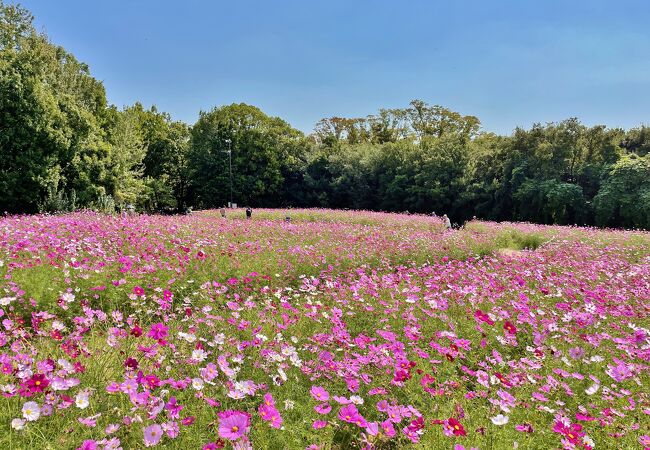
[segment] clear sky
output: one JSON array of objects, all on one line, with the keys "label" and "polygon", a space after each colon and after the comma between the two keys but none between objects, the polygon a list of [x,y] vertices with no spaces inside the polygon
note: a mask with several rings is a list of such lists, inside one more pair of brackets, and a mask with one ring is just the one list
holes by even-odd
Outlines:
[{"label": "clear sky", "polygon": [[390,0],[228,0],[22,0],[22,4],[35,14],[37,27],[89,65],[94,76],[104,82],[109,100],[120,107],[140,101],[147,106],[154,104],[178,119],[194,124],[200,110],[240,101],[258,106],[268,114],[279,116],[308,133],[318,119],[331,116],[358,117],[373,113],[382,107],[405,107],[414,97],[481,118],[484,130],[509,134],[514,127],[578,117],[585,123],[627,127],[650,123],[650,1],[646,0]]}]

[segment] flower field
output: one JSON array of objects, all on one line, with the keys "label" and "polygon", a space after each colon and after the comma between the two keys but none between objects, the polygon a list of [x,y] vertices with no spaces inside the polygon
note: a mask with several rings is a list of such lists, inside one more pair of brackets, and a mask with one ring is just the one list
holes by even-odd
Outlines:
[{"label": "flower field", "polygon": [[441,220],[428,216],[321,210],[295,210],[289,223],[281,210],[256,210],[248,221],[240,209],[221,219],[218,211],[202,211],[189,216],[105,216],[87,212],[56,216],[19,216],[0,219],[0,394],[0,449],[138,449],[149,447],[172,449],[397,449],[650,449],[650,233],[474,221],[457,231],[445,231]]}]

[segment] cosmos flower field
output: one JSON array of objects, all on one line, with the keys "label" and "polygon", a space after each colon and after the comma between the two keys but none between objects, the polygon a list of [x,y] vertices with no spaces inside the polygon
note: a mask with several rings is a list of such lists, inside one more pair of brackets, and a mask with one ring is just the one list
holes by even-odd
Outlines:
[{"label": "cosmos flower field", "polygon": [[249,221],[239,209],[223,220],[217,211],[201,211],[189,216],[105,216],[87,212],[56,216],[21,216],[0,218],[0,394],[0,449],[138,449],[149,447],[172,449],[482,449],[650,449],[650,233],[471,221],[462,230],[446,231],[440,220],[427,216],[320,210],[294,210],[288,223],[282,210],[256,210]]}]

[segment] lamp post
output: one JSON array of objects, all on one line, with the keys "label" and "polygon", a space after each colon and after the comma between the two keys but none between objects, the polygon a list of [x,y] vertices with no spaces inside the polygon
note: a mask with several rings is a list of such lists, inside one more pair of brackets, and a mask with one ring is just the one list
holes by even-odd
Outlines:
[{"label": "lamp post", "polygon": [[228,146],[228,150],[224,152],[228,153],[229,157],[229,164],[230,184],[230,207],[232,207],[233,201],[233,188],[232,167],[232,160],[231,139],[226,139],[225,142],[226,142]]}]

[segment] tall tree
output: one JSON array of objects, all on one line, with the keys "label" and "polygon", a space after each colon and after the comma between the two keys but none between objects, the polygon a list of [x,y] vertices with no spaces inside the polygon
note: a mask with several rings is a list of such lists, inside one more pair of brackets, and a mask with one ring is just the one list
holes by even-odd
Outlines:
[{"label": "tall tree", "polygon": [[650,229],[650,154],[640,157],[634,154],[624,156],[616,162],[608,172],[600,190],[594,200],[597,224],[601,226],[622,226],[632,228],[636,227]]},{"label": "tall tree", "polygon": [[199,119],[192,129],[189,161],[192,177],[192,181],[197,203],[203,206],[218,206],[229,202],[229,188],[230,173],[228,151],[232,151],[233,195],[234,202],[255,205],[277,205],[283,202],[279,198],[284,182],[283,167],[293,164],[298,158],[302,158],[308,142],[301,132],[292,128],[284,121],[276,117],[269,117],[256,107],[244,104],[233,104],[201,113]]},{"label": "tall tree", "polygon": [[50,193],[75,191],[83,203],[97,194],[96,186],[87,180],[101,179],[108,146],[106,139],[106,98],[102,84],[90,76],[89,69],[60,47],[51,44],[45,35],[39,34],[33,28],[31,15],[20,7],[0,5],[0,112],[0,208],[11,211],[34,211],[42,197]]}]

